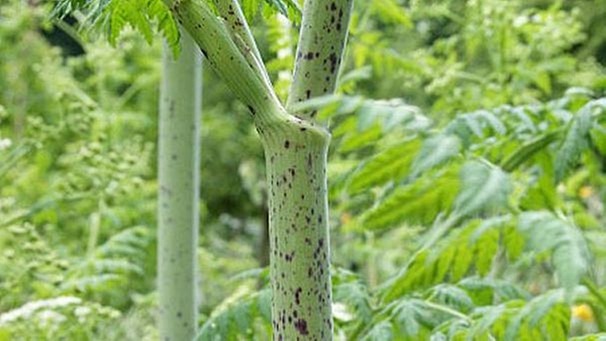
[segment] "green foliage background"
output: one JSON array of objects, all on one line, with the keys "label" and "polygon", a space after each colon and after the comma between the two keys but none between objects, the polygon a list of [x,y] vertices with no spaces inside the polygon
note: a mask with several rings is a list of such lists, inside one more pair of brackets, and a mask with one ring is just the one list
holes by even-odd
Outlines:
[{"label": "green foliage background", "polygon": [[[300,104],[320,111],[321,117],[330,122],[333,137],[329,171],[336,340],[526,340],[600,340],[606,332],[606,158],[606,29],[602,23],[606,8],[602,0],[547,1],[455,0],[414,1],[357,1],[338,94]],[[83,1],[31,2],[12,0],[0,3],[0,340],[155,340],[155,238],[157,106],[161,35],[174,44],[178,34],[160,1]],[[245,111],[210,70],[205,70],[201,173],[202,223],[200,248],[201,340],[266,340],[270,332],[264,235],[265,219],[262,151]],[[242,1],[279,94],[286,94],[301,6],[294,1]],[[79,56],[66,55],[73,50],[51,45],[57,32],[61,43],[73,38],[85,52]],[[80,26],[59,18],[67,11]]]}]

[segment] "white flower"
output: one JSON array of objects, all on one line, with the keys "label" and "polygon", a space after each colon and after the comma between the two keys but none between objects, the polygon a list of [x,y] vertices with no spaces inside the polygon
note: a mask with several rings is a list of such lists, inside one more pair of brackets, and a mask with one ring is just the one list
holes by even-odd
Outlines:
[{"label": "white flower", "polygon": [[353,320],[354,316],[353,315],[345,304],[336,302],[338,303],[332,303],[332,311],[335,318],[335,319],[340,320],[346,322]]},{"label": "white flower", "polygon": [[526,16],[522,15],[515,18],[513,22],[513,26],[517,28],[527,24],[529,21],[529,20],[528,16]]},{"label": "white flower", "polygon": [[38,313],[37,316],[43,326],[52,325],[56,325],[61,323],[65,321],[67,318],[63,315],[55,311],[46,309]]},{"label": "white flower", "polygon": [[74,310],[74,314],[77,318],[79,323],[83,323],[86,321],[86,317],[91,311],[92,310],[88,307],[84,306],[79,306]]},{"label": "white flower", "polygon": [[6,138],[4,139],[0,139],[0,150],[6,149],[8,148],[12,145],[12,141],[10,139]]},{"label": "white flower", "polygon": [[91,312],[91,309],[89,307],[83,306],[79,306],[74,310],[74,314],[78,317],[83,317],[87,315]]},{"label": "white flower", "polygon": [[0,326],[14,321],[18,319],[22,318],[26,319],[30,317],[38,310],[45,308],[50,309],[60,307],[62,307],[73,304],[79,304],[83,301],[80,298],[68,296],[63,296],[45,300],[29,302],[24,305],[20,307],[0,315]]}]

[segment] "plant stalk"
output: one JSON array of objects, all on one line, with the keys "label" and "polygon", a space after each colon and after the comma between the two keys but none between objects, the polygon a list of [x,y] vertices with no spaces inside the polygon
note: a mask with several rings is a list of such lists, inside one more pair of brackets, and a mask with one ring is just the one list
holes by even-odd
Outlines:
[{"label": "plant stalk", "polygon": [[329,135],[324,129],[307,129],[294,122],[285,122],[281,127],[273,129],[271,133],[262,135],[265,149],[269,203],[270,268],[272,291],[272,317],[274,340],[332,340],[333,324],[332,320],[330,268],[330,250],[329,246],[326,166]]},{"label": "plant stalk", "polygon": [[159,331],[161,340],[191,340],[196,336],[197,318],[197,304],[196,285],[197,269],[196,254],[198,238],[199,216],[199,135],[201,111],[202,80],[201,73],[201,56],[195,43],[188,34],[182,31],[180,56],[175,61],[170,48],[165,44],[163,48],[163,76],[160,93],[160,122],[158,167],[159,171],[158,244]]},{"label": "plant stalk", "polygon": [[[270,269],[271,273],[273,336],[274,340],[332,340],[333,323],[332,314],[326,168],[330,133],[314,121],[314,113],[290,113],[280,102],[266,76],[267,72],[261,62],[254,42],[236,1],[225,2],[217,8],[224,18],[218,18],[207,2],[190,0],[164,0],[177,19],[192,35],[211,66],[235,94],[249,109],[264,146],[267,169],[269,205]],[[301,101],[333,92],[335,86],[347,35],[353,0],[338,0],[332,1],[306,0],[292,87],[287,108]]]},{"label": "plant stalk", "polygon": [[[331,1],[317,0],[305,0],[301,30],[297,47],[297,52],[292,84],[290,88],[287,107],[290,111],[296,103],[324,95],[331,94],[335,91],[343,53],[346,43],[353,4],[353,0],[335,0]],[[314,118],[315,112],[298,114],[304,118]]]}]

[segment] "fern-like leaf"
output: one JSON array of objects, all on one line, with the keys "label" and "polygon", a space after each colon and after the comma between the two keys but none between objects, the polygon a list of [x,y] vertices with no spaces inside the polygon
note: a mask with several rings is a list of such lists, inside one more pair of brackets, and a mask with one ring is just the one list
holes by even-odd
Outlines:
[{"label": "fern-like leaf", "polygon": [[392,181],[397,181],[402,179],[407,175],[415,153],[420,147],[420,140],[413,140],[403,142],[387,148],[385,150],[363,162],[351,176],[348,188],[349,193],[356,193],[367,190],[375,186],[380,186]]},{"label": "fern-like leaf", "polygon": [[606,99],[599,99],[588,103],[579,111],[570,123],[563,141],[558,147],[555,161],[556,181],[562,180],[569,170],[575,166],[580,156],[587,148],[589,144],[590,135],[590,131],[593,126],[595,121],[594,116],[606,113]]},{"label": "fern-like leaf", "polygon": [[570,223],[557,217],[549,212],[544,211],[540,212],[525,212],[520,215],[519,220],[519,229],[526,241],[527,249],[531,250],[537,253],[550,252],[552,257],[552,262],[559,280],[560,285],[569,290],[573,289],[580,281],[582,277],[586,272],[588,268],[590,260],[590,253],[586,242],[582,234],[577,227]]},{"label": "fern-like leaf", "polygon": [[458,154],[461,149],[461,142],[457,136],[441,134],[425,140],[421,149],[417,155],[412,166],[411,177],[414,178],[426,171],[449,160]]},{"label": "fern-like leaf", "polygon": [[482,222],[478,220],[473,221],[463,228],[455,230],[438,244],[429,250],[425,249],[416,254],[406,267],[398,275],[392,279],[384,289],[383,301],[388,302],[408,292],[433,285],[442,282],[457,282],[464,276],[474,269],[481,275],[485,275],[489,269],[491,263],[497,252],[499,240],[499,227],[504,226],[504,221],[500,219],[495,219]]},{"label": "fern-like leaf", "polygon": [[512,186],[509,176],[498,167],[485,162],[471,161],[463,165],[460,173],[461,179],[461,190],[456,199],[454,206],[455,213],[461,216],[465,216],[472,215],[491,210],[492,211],[504,208],[507,204],[509,196],[512,190]]},{"label": "fern-like leaf", "polygon": [[440,212],[450,212],[455,197],[459,186],[457,175],[459,167],[456,163],[445,169],[442,169],[417,180],[410,184],[399,187],[378,202],[376,206],[363,214],[360,218],[360,227],[375,229],[389,227],[406,222],[412,224],[429,224],[433,222]]},{"label": "fern-like leaf", "polygon": [[84,12],[85,20],[81,23],[85,26],[91,26],[100,25],[106,33],[110,43],[115,44],[118,38],[126,27],[130,26],[142,34],[146,41],[152,43],[155,28],[161,33],[176,54],[179,48],[179,40],[180,34],[176,23],[169,10],[162,0],[92,0],[88,1],[80,0],[57,0],[52,14],[57,17],[61,17],[77,11]]},{"label": "fern-like leaf", "polygon": [[236,293],[237,297],[231,299],[232,303],[219,307],[207,321],[203,324],[197,337],[198,341],[210,341],[232,339],[236,340],[245,337],[250,338],[254,336],[254,323],[259,318],[264,323],[268,325],[271,323],[271,305],[271,293],[269,289],[264,289],[258,292],[249,293],[243,295]]}]

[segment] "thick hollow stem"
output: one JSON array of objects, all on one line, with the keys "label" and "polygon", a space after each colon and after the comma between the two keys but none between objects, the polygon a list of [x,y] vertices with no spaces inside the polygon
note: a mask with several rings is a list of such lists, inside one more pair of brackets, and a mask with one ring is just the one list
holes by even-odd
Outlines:
[{"label": "thick hollow stem", "polygon": [[269,200],[269,233],[271,249],[270,257],[272,294],[272,313],[274,340],[332,340],[331,287],[329,266],[330,262],[330,249],[329,244],[326,167],[329,135],[326,131],[314,127],[310,129],[301,125],[301,121],[293,120],[274,126],[270,133],[262,135],[266,154]]},{"label": "thick hollow stem", "polygon": [[[263,141],[266,155],[269,199],[269,223],[273,334],[275,340],[331,340],[333,327],[331,307],[330,256],[328,225],[327,188],[326,170],[329,135],[325,129],[316,125],[313,119],[314,113],[300,113],[300,117],[290,114],[283,108],[266,76],[246,26],[228,27],[233,20],[244,20],[242,16],[232,11],[237,1],[225,2],[220,10],[225,18],[217,18],[207,2],[190,0],[164,0],[179,21],[195,39],[209,63],[235,94],[250,110]],[[296,102],[333,92],[345,42],[353,0],[336,0],[332,1],[306,0],[297,59],[288,108]]]},{"label": "thick hollow stem", "polygon": [[[294,104],[312,98],[333,93],[335,89],[338,74],[347,37],[349,22],[353,4],[353,0],[335,0],[331,1],[317,0],[305,0],[302,26],[297,51],[293,81],[290,90],[287,107],[290,110]],[[315,113],[299,113],[303,117],[313,117]]]},{"label": "thick hollow stem", "polygon": [[[250,110],[255,117],[256,122],[263,123],[274,118],[264,115],[280,112],[266,108],[281,106],[265,75],[265,68],[257,59],[253,50],[247,46],[245,39],[240,36],[234,36],[234,32],[228,27],[229,22],[222,18],[217,17],[206,1],[179,0],[177,1],[166,1],[179,22],[191,35],[199,46],[207,61],[234,93]],[[240,31],[248,27],[241,26]]]},{"label": "thick hollow stem", "polygon": [[158,245],[159,328],[161,340],[190,340],[195,337],[197,322],[196,271],[197,267],[196,256],[199,218],[198,209],[199,165],[199,132],[202,84],[201,71],[201,56],[193,40],[186,33],[182,32],[182,50],[178,60],[174,61],[171,50],[165,44],[163,52],[163,77],[161,86],[159,152],[158,164],[159,172]]},{"label": "thick hollow stem", "polygon": [[231,30],[232,37],[236,43],[241,45],[240,50],[244,56],[256,70],[259,75],[262,75],[265,82],[268,88],[272,88],[271,82],[264,65],[263,60],[254,38],[237,0],[214,0],[217,9],[221,16],[225,21],[229,30]]}]

